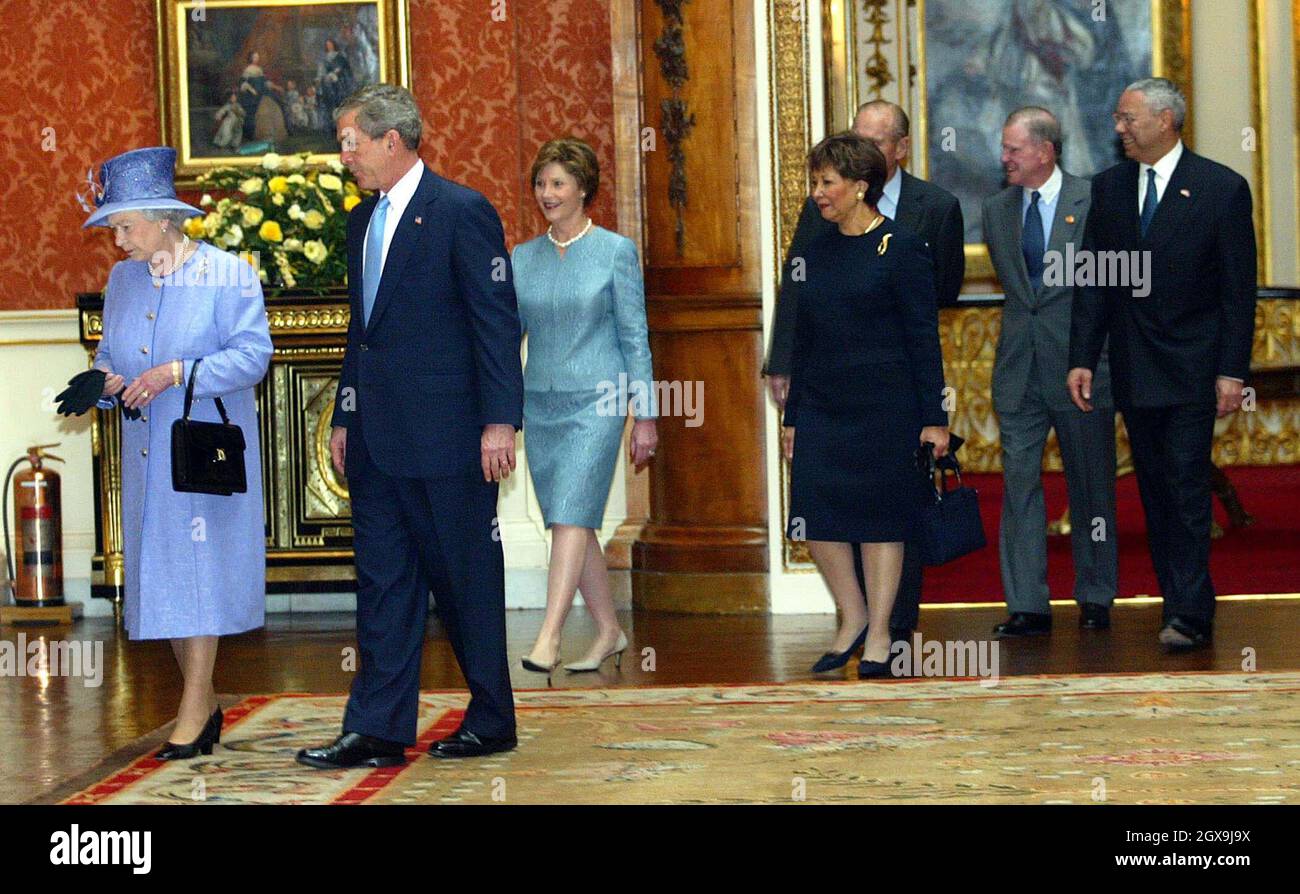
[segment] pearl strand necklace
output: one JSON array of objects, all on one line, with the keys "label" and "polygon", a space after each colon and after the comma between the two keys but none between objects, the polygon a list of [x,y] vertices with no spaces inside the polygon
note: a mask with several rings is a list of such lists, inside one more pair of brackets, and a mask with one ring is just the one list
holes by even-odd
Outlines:
[{"label": "pearl strand necklace", "polygon": [[163,280],[173,275],[185,264],[188,259],[186,252],[190,244],[189,236],[183,234],[182,242],[171,267],[166,273],[155,271],[151,261],[148,266],[150,276],[156,286],[161,286]]},{"label": "pearl strand necklace", "polygon": [[591,227],[593,222],[591,218],[588,218],[585,226],[577,235],[565,241],[560,241],[554,238],[552,231],[554,226],[549,227],[546,233],[547,237],[557,248],[566,249],[587,234]]}]

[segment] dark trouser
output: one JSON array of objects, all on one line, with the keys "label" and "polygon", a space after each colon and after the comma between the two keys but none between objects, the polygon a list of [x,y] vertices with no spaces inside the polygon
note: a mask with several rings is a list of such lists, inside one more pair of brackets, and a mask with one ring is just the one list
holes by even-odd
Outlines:
[{"label": "dark trouser", "polygon": [[[905,544],[904,560],[900,578],[898,592],[891,615],[890,628],[894,631],[911,631],[918,627],[922,585],[922,572],[923,568],[918,544],[908,540]],[[863,593],[867,592],[860,545],[854,545],[853,553],[856,578]]]},{"label": "dark trouser", "polygon": [[471,695],[462,726],[481,737],[500,738],[515,735],[515,719],[506,648],[503,553],[501,543],[493,538],[498,486],[472,474],[425,479],[392,477],[381,471],[372,461],[358,427],[348,431],[347,474],[351,495],[357,578],[357,633],[361,659],[344,717],[343,730],[410,745],[416,741],[420,666],[430,590]]},{"label": "dark trouser", "polygon": [[1118,554],[1115,521],[1115,416],[1113,406],[1097,406],[1091,413],[1049,402],[1032,383],[1016,411],[999,413],[1003,468],[1004,492],[999,530],[999,557],[1005,600],[1010,612],[1050,614],[1047,552],[1047,521],[1041,467],[1049,431],[1056,430],[1065,473],[1072,530],[1070,535],[1075,576],[1073,595],[1076,602],[1110,606],[1118,594]]},{"label": "dark trouser", "polygon": [[1164,601],[1163,616],[1166,621],[1177,615],[1209,632],[1215,611],[1215,594],[1209,571],[1211,517],[1211,454],[1216,406],[1211,402],[1159,407],[1121,407],[1132,450],[1132,456],[1146,518],[1149,550]]}]

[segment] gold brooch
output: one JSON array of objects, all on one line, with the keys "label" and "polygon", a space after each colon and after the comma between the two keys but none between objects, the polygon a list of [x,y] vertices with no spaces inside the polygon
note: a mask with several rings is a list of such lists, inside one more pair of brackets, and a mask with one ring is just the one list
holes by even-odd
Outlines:
[{"label": "gold brooch", "polygon": [[1074,224],[1076,220],[1075,215],[1067,215],[1065,218],[1065,222],[1068,224]]},{"label": "gold brooch", "polygon": [[893,234],[892,233],[888,233],[883,236],[877,250],[878,255],[882,256],[886,253],[889,241]]}]

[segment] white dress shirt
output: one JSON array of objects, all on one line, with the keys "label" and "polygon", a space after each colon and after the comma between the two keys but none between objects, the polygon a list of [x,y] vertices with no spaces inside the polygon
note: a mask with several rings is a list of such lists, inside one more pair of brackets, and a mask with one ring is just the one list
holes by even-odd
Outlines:
[{"label": "white dress shirt", "polygon": [[1031,202],[1033,192],[1039,192],[1039,209],[1043,232],[1043,244],[1045,248],[1049,243],[1057,205],[1064,177],[1059,166],[1054,165],[1052,174],[1039,188],[1022,187],[1022,198],[1021,219],[1023,223]]},{"label": "white dress shirt", "polygon": [[885,184],[881,198],[878,203],[877,210],[892,220],[896,218],[897,207],[901,192],[902,166],[897,166],[894,174]]},{"label": "white dress shirt", "polygon": [[1155,182],[1157,201],[1162,202],[1167,187],[1180,159],[1184,149],[1181,138],[1170,151],[1153,165],[1140,163],[1138,186],[1138,213],[1140,218],[1145,202],[1148,178],[1148,170],[1155,169]]},{"label": "white dress shirt", "polygon": [[[410,169],[400,178],[388,192],[381,192],[381,197],[387,196],[389,204],[385,219],[382,256],[385,261],[396,230],[404,213],[420,183],[424,170],[424,163],[418,158]],[[363,238],[363,270],[365,261],[365,242]],[[366,236],[369,236],[369,223]],[[372,214],[371,223],[374,219]]]}]

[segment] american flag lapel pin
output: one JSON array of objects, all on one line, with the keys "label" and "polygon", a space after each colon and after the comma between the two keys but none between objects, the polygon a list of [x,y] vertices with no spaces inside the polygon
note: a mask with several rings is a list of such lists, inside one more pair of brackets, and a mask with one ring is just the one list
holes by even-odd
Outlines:
[{"label": "american flag lapel pin", "polygon": [[422,217],[417,215],[414,219],[415,226],[416,225],[422,225]]}]

